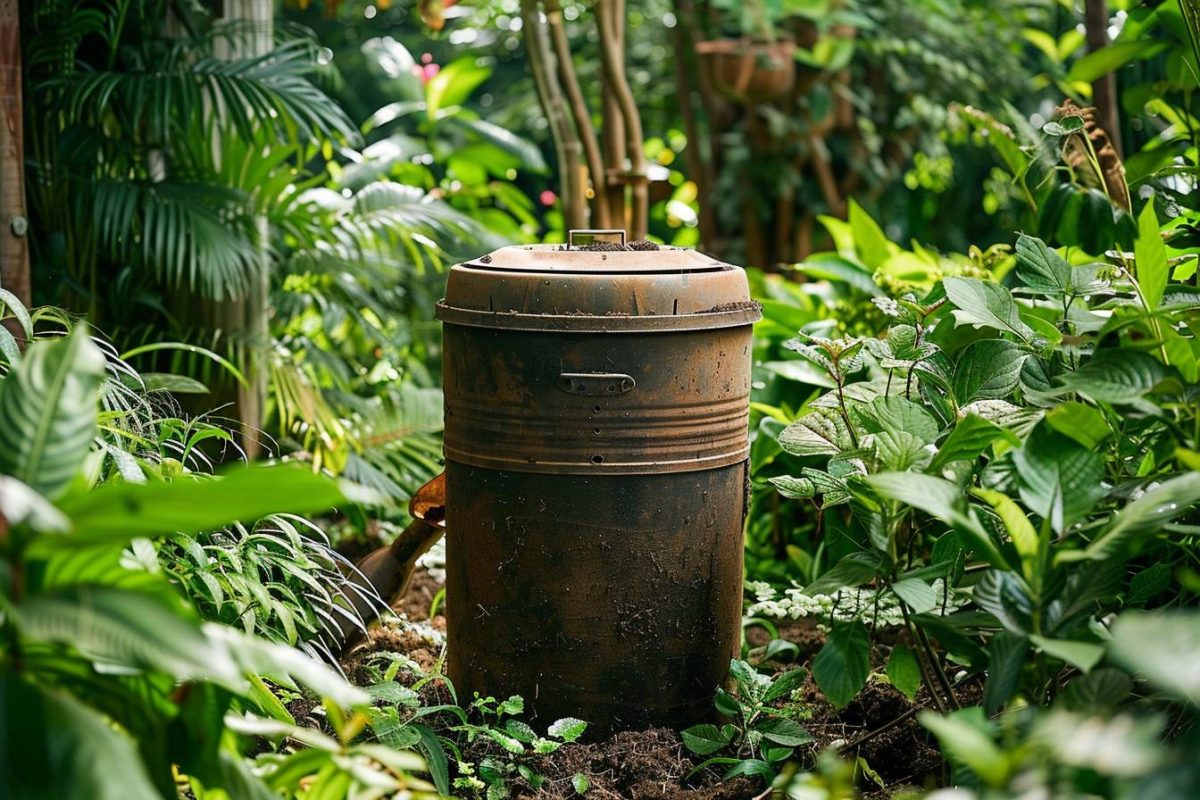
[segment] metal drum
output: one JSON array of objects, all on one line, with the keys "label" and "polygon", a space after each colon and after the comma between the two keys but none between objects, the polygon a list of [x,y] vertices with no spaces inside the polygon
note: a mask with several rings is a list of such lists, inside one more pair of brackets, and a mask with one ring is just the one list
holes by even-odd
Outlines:
[{"label": "metal drum", "polygon": [[460,697],[522,695],[540,725],[568,715],[585,719],[599,732],[655,725],[683,726],[710,717],[712,698],[739,646],[742,591],[742,529],[748,490],[748,406],[753,322],[761,317],[742,270],[686,249],[628,249],[622,245],[508,247],[452,268],[438,314],[444,325],[448,671]]}]

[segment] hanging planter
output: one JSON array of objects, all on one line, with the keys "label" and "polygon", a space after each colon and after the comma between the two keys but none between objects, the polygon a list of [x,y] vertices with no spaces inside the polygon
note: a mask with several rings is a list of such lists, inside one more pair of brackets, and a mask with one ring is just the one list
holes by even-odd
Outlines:
[{"label": "hanging planter", "polygon": [[736,102],[748,105],[765,103],[784,97],[794,86],[796,76],[795,43],[789,39],[766,41],[742,38],[738,39],[721,39],[697,42],[695,48],[703,67],[708,70],[717,91]]}]

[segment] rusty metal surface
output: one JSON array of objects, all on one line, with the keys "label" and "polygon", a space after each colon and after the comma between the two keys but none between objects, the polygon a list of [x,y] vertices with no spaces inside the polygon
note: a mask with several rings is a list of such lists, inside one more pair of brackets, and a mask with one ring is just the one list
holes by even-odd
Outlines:
[{"label": "rusty metal surface", "polygon": [[480,329],[447,324],[444,329],[445,455],[450,462],[542,473],[629,474],[710,469],[739,462],[748,456],[747,429],[751,339],[748,326],[671,333],[616,336]]},{"label": "rusty metal surface", "polygon": [[742,593],[742,518],[746,464],[741,463],[714,470],[630,477],[546,475],[496,471],[449,462],[446,468],[451,519],[447,535],[448,670],[461,698],[468,701],[475,691],[500,697],[522,694],[541,726],[566,715],[583,718],[596,733],[654,725],[685,726],[711,717],[713,696],[739,646]]},{"label": "rusty metal surface", "polygon": [[437,309],[444,326],[445,453],[446,457],[448,668],[460,696],[521,694],[543,724],[563,715],[584,718],[599,732],[655,724],[683,726],[710,716],[712,696],[739,644],[752,323],[759,317],[742,271],[689,251],[571,250],[509,247],[450,271],[446,298]]}]

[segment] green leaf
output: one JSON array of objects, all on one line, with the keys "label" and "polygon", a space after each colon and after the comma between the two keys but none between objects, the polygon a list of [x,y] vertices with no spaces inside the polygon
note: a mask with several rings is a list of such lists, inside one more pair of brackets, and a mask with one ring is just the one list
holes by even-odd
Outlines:
[{"label": "green leaf", "polygon": [[99,391],[105,372],[105,357],[88,336],[86,325],[61,339],[37,341],[29,346],[22,359],[0,386],[0,473],[17,478],[53,500],[80,471],[95,434]]},{"label": "green leaf", "polygon": [[948,277],[942,280],[947,296],[956,309],[952,312],[957,326],[966,325],[990,328],[1015,335],[1026,343],[1032,339],[1033,331],[1021,320],[1017,305],[1008,289],[994,282],[962,277]]},{"label": "green leaf", "polygon": [[1162,364],[1146,353],[1126,348],[1100,350],[1077,370],[1057,377],[1055,382],[1065,389],[1083,394],[1095,401],[1116,404],[1134,404],[1166,377],[1166,371]]},{"label": "green leaf", "polygon": [[814,658],[812,664],[813,676],[821,690],[836,708],[843,708],[856,696],[863,686],[869,674],[870,635],[862,621],[855,620],[850,622],[835,623],[825,645]]},{"label": "green leaf", "polygon": [[1154,687],[1165,691],[1195,706],[1200,705],[1200,630],[1200,613],[1193,609],[1186,611],[1158,612],[1128,612],[1121,615],[1112,626],[1113,638],[1109,646],[1109,657],[1118,664],[1140,675]]},{"label": "green leaf", "polygon": [[906,645],[899,644],[892,648],[886,667],[886,673],[889,680],[895,688],[911,700],[915,698],[922,679],[919,665],[913,652]]},{"label": "green leaf", "polygon": [[801,457],[819,455],[835,455],[841,451],[837,441],[836,425],[820,414],[811,413],[791,424],[779,434],[779,446],[787,453]]},{"label": "green leaf", "polygon": [[1013,452],[1021,499],[1029,509],[1049,521],[1055,532],[1062,533],[1073,523],[1092,511],[1105,494],[1103,461],[1098,454],[1055,432],[1047,425],[1039,425],[1032,432],[1021,449]]},{"label": "green leaf", "polygon": [[992,637],[988,647],[989,660],[988,675],[983,698],[983,706],[988,714],[993,714],[1014,696],[1019,686],[1021,672],[1024,665],[1028,647],[1028,638],[1006,631],[1000,631]]},{"label": "green leaf", "polygon": [[1151,58],[1165,48],[1165,44],[1148,39],[1138,40],[1110,44],[1097,50],[1090,52],[1073,63],[1065,78],[1067,82],[1091,83],[1104,76],[1135,60]]},{"label": "green leaf", "polygon": [[959,461],[968,461],[973,462],[989,447],[995,442],[1002,439],[1013,445],[1019,444],[1017,437],[1009,431],[982,417],[971,414],[959,421],[939,448],[929,465],[927,472],[935,473],[952,463]]},{"label": "green leaf", "polygon": [[1050,409],[1045,416],[1046,422],[1058,432],[1069,437],[1090,450],[1094,450],[1112,434],[1103,413],[1094,407],[1077,401],[1069,401]]},{"label": "green leaf", "polygon": [[836,384],[826,371],[806,359],[794,359],[792,360],[768,361],[762,364],[763,368],[785,379],[808,385],[827,388],[834,388]]},{"label": "green leaf", "polygon": [[1154,203],[1152,197],[1146,203],[1138,218],[1138,233],[1134,248],[1136,277],[1148,310],[1153,311],[1159,307],[1166,288],[1168,277],[1168,261],[1165,245],[1160,233],[1159,225],[1154,209]]},{"label": "green leaf", "polygon": [[1004,752],[996,745],[991,736],[992,726],[986,719],[982,707],[973,707],[944,716],[927,711],[919,713],[919,722],[936,736],[942,751],[952,763],[963,765],[988,785],[999,786],[1005,784],[1009,771],[1009,764]]},{"label": "green leaf", "polygon": [[698,755],[707,755],[719,751],[728,745],[732,740],[732,726],[721,728],[711,724],[700,724],[684,730],[681,734],[684,745],[692,752]]},{"label": "green leaf", "polygon": [[426,84],[426,102],[430,118],[436,117],[440,111],[452,106],[461,105],[477,87],[491,75],[491,68],[479,65],[474,56],[463,56],[441,68]]},{"label": "green leaf", "polygon": [[568,717],[557,720],[549,726],[548,735],[566,742],[574,742],[582,735],[588,726],[588,723],[582,720]]},{"label": "green leaf", "polygon": [[755,724],[754,730],[761,733],[765,739],[787,747],[800,746],[812,742],[813,738],[801,725],[793,720],[781,717],[770,717]]},{"label": "green leaf", "polygon": [[1099,644],[1069,640],[1053,639],[1037,635],[1030,635],[1029,639],[1037,649],[1074,667],[1085,673],[1089,672],[1104,656],[1105,648]]},{"label": "green leaf", "polygon": [[517,739],[503,732],[493,728],[486,728],[486,735],[502,747],[506,751],[515,755],[522,755],[525,751],[525,746]]},{"label": "green leaf", "polygon": [[571,779],[571,783],[572,787],[577,794],[583,795],[590,789],[590,782],[586,775],[582,773],[575,773]]},{"label": "green leaf", "polygon": [[1133,682],[1124,672],[1111,668],[1100,668],[1074,678],[1067,686],[1062,695],[1063,701],[1068,709],[1092,714],[1117,708],[1133,691]]},{"label": "green leaf", "polygon": [[1007,398],[1017,386],[1027,354],[1013,343],[997,339],[984,339],[968,345],[956,363],[952,381],[953,396],[957,405],[962,406],[977,400],[995,400]]},{"label": "green leaf", "polygon": [[1145,604],[1169,588],[1171,580],[1172,568],[1163,562],[1157,562],[1135,574],[1130,582],[1129,591],[1126,600],[1127,605],[1137,607]]},{"label": "green leaf", "polygon": [[926,442],[916,435],[900,430],[895,431],[886,431],[875,434],[873,439],[875,454],[882,468],[894,471],[903,471],[915,466],[927,464],[931,457],[926,448]]},{"label": "green leaf", "polygon": [[1150,489],[1121,509],[1095,540],[1082,551],[1060,551],[1055,560],[1064,562],[1086,559],[1093,560],[1122,559],[1133,553],[1143,537],[1158,535],[1165,523],[1186,513],[1200,501],[1200,472],[1191,472],[1168,480]]},{"label": "green leaf", "polygon": [[998,515],[1022,560],[1023,572],[1027,581],[1033,582],[1040,569],[1041,555],[1041,543],[1039,535],[1022,509],[1010,498],[1001,492],[980,487],[972,490],[972,494],[987,503]]},{"label": "green leaf", "polygon": [[911,434],[927,444],[935,441],[940,431],[940,427],[933,415],[917,403],[899,396],[884,396],[855,407],[854,412],[861,419],[866,430],[873,433],[888,432],[903,432]]},{"label": "green leaf", "polygon": [[190,534],[222,527],[234,521],[251,522],[277,512],[307,513],[327,510],[340,502],[342,497],[336,483],[299,465],[236,467],[215,478],[179,478],[169,483],[106,485],[92,491],[66,497],[59,505],[74,524],[74,535],[41,540],[40,544],[76,547],[82,543],[125,542],[138,537],[156,537],[178,533]]},{"label": "green leaf", "polygon": [[7,669],[0,670],[0,796],[12,800],[72,800],[160,800],[161,796],[152,783],[134,742],[107,719],[66,693],[33,686]]},{"label": "green leaf", "polygon": [[1015,250],[1017,275],[1025,286],[1039,293],[1054,296],[1072,296],[1076,294],[1071,265],[1056,252],[1048,247],[1042,240],[1022,234],[1018,239]]},{"label": "green leaf", "polygon": [[839,589],[858,586],[874,578],[881,568],[881,559],[877,554],[866,552],[849,553],[830,569],[804,588],[802,593],[809,596],[834,594]]},{"label": "green leaf", "polygon": [[17,618],[22,631],[29,638],[68,644],[95,660],[127,668],[155,669],[181,680],[211,681],[246,697],[253,693],[247,677],[252,672],[285,684],[295,680],[346,707],[368,701],[366,693],[353,687],[323,665],[295,649],[248,636],[218,623],[199,625],[158,598],[144,593],[99,586],[68,586],[30,598],[20,606]]},{"label": "green leaf", "polygon": [[802,685],[808,673],[804,668],[796,668],[780,674],[773,679],[770,686],[764,694],[762,703],[767,704],[777,699],[788,695]]},{"label": "green leaf", "polygon": [[188,376],[169,373],[161,373],[152,372],[140,374],[147,392],[156,391],[164,391],[179,394],[206,394],[210,391],[206,385],[195,379]]},{"label": "green leaf", "polygon": [[855,202],[852,198],[848,206],[848,219],[853,237],[855,250],[861,263],[871,270],[875,270],[883,264],[891,254],[893,246],[874,219]]},{"label": "green leaf", "polygon": [[862,480],[883,497],[904,503],[933,516],[962,534],[979,557],[1002,569],[1008,569],[1008,564],[977,516],[977,512],[968,506],[962,493],[957,485],[940,478],[908,472],[892,472],[866,476]]},{"label": "green leaf", "polygon": [[932,586],[916,578],[909,578],[892,583],[890,589],[915,613],[920,614],[933,609],[937,603],[937,595]]},{"label": "green leaf", "polygon": [[767,479],[776,488],[782,496],[794,499],[809,499],[815,496],[816,488],[812,480],[807,478],[790,476],[778,476]]}]

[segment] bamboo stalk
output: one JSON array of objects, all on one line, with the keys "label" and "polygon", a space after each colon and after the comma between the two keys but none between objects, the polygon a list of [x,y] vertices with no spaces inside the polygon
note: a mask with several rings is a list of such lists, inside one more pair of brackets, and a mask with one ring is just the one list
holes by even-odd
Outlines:
[{"label": "bamboo stalk", "polygon": [[582,145],[564,110],[566,105],[553,64],[553,57],[537,0],[522,0],[521,5],[526,45],[537,92],[548,121],[555,146],[560,176],[560,190],[565,224],[568,229],[586,227],[586,199],[582,184],[582,175],[578,167],[582,153]]},{"label": "bamboo stalk", "polygon": [[610,214],[607,199],[604,193],[605,168],[590,113],[581,90],[571,54],[559,0],[548,0],[545,4],[547,21],[551,40],[557,60],[558,71],[568,102],[577,135],[581,142],[591,182],[593,194],[591,206],[595,227],[611,228]]},{"label": "bamboo stalk", "polygon": [[625,129],[625,140],[630,166],[627,176],[630,186],[630,209],[628,227],[630,239],[641,239],[646,236],[648,225],[648,181],[642,127],[639,113],[625,74],[623,46],[624,36],[624,0],[598,0],[597,5],[601,49],[608,57],[601,59],[616,102],[620,109]]}]

